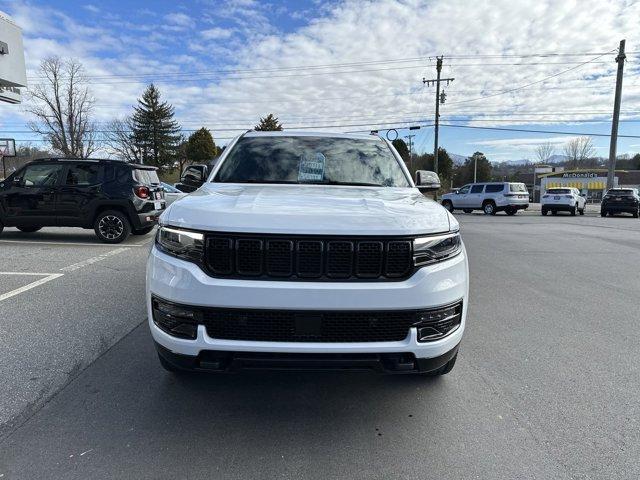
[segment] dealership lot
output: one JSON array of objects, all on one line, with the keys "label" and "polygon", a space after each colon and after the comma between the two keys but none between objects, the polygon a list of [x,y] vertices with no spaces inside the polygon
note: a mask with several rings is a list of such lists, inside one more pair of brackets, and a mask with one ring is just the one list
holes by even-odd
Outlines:
[{"label": "dealership lot", "polygon": [[471,299],[468,327],[457,366],[449,376],[435,380],[350,373],[243,373],[236,375],[175,377],[160,368],[144,320],[144,266],[152,235],[131,238],[117,246],[98,244],[91,231],[50,228],[29,236],[8,228],[0,238],[2,256],[0,300],[0,382],[0,479],[9,478],[443,478],[634,478],[640,475],[640,408],[637,400],[640,389],[638,314],[640,221],[627,217],[543,217],[529,213],[512,217],[458,214],[470,259]]}]

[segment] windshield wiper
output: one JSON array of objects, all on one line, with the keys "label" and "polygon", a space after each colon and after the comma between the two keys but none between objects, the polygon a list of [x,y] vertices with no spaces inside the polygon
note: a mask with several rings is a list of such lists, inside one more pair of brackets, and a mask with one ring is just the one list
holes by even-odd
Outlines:
[{"label": "windshield wiper", "polygon": [[334,185],[357,186],[367,186],[378,187],[382,187],[385,185],[373,183],[359,182],[346,182],[331,180],[326,181],[318,182],[300,182],[308,184],[329,185]]}]

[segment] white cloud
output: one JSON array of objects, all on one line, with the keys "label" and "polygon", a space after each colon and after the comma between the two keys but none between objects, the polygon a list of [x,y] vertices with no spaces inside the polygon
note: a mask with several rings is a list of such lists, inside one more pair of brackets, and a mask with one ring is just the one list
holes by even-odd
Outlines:
[{"label": "white cloud", "polygon": [[180,12],[174,12],[164,16],[165,21],[171,26],[182,28],[186,28],[192,26],[193,22],[192,18],[188,15]]},{"label": "white cloud", "polygon": [[226,39],[230,37],[233,33],[233,29],[228,29],[217,27],[201,31],[202,37],[207,40],[217,40]]}]

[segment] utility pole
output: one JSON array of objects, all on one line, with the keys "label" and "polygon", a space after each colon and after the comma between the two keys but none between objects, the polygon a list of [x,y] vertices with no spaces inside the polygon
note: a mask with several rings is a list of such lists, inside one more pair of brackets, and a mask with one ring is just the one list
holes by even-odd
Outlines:
[{"label": "utility pole", "polygon": [[477,162],[478,156],[476,155],[474,155],[474,183],[477,183]]},{"label": "utility pole", "polygon": [[626,57],[625,52],[625,41],[623,38],[620,42],[618,55],[616,58],[617,65],[618,63],[613,116],[610,141],[609,160],[607,180],[607,190],[614,187],[615,170],[617,150],[617,144],[619,117],[621,104],[621,98],[623,75],[624,62]]},{"label": "utility pole", "polygon": [[411,135],[410,133],[410,135],[406,135],[404,138],[408,139],[409,155],[410,153],[409,160],[409,169],[411,173],[413,171],[412,164],[413,163],[412,156],[412,138],[415,137],[415,134]]},{"label": "utility pole", "polygon": [[441,72],[443,60],[443,56],[436,57],[437,63],[436,62],[437,78],[428,80],[423,78],[423,83],[428,85],[435,84],[436,86],[436,106],[435,111],[434,134],[434,170],[436,174],[438,171],[438,145],[439,123],[439,104],[445,102],[446,94],[443,92],[441,97],[440,90],[440,85],[441,81],[446,81],[447,85],[455,79],[453,78],[449,78],[441,79]]}]

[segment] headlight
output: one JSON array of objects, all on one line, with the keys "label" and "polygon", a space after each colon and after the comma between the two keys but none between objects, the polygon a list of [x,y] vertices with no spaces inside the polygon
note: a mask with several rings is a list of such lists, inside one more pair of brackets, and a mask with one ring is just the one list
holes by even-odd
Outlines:
[{"label": "headlight", "polygon": [[457,232],[440,235],[416,238],[414,241],[414,265],[421,266],[432,264],[451,258],[459,254],[462,250],[461,235]]},{"label": "headlight", "polygon": [[162,251],[170,255],[190,261],[200,262],[203,260],[204,244],[204,237],[203,233],[166,226],[161,226],[158,230],[156,238],[156,246]]}]

